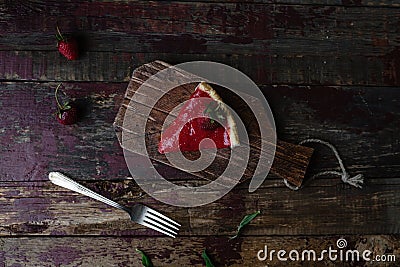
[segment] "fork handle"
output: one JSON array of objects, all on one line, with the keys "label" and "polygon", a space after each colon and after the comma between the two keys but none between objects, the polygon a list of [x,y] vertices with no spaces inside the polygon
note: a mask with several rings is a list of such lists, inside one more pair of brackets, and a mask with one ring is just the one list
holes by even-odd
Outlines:
[{"label": "fork handle", "polygon": [[59,172],[50,172],[49,174],[49,178],[51,182],[57,185],[62,187],[76,192],[87,196],[102,202],[111,206],[125,211],[129,213],[130,212],[128,208],[113,201],[95,192],[76,182],[64,175]]}]

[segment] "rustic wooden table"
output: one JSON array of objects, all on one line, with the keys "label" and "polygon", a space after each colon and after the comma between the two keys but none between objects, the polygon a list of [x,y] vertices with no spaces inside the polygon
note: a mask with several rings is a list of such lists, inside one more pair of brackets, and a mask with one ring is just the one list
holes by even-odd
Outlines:
[{"label": "rustic wooden table", "polygon": [[[351,262],[333,261],[325,258],[322,262],[300,261],[258,260],[257,253],[266,245],[271,249],[297,250],[338,248],[336,242],[340,237],[347,240],[347,249],[370,250],[376,255],[395,255],[400,262],[400,137],[400,5],[394,0],[256,0],[242,1],[238,0],[168,1],[65,1],[16,0],[0,2],[0,160],[0,266],[141,266],[140,257],[134,249],[139,248],[148,254],[155,266],[203,266],[201,253],[205,248],[216,266],[295,266],[304,265],[349,266],[370,265],[365,261]],[[299,191],[290,191],[276,176],[271,175],[255,193],[247,193],[248,183],[241,184],[217,202],[199,208],[179,208],[160,203],[143,193],[133,180],[127,179],[130,175],[112,125],[133,69],[156,58],[173,64],[195,60],[210,60],[225,63],[242,71],[255,81],[265,93],[274,114],[279,138],[294,143],[310,137],[327,140],[336,146],[351,174],[363,173],[366,178],[365,188],[359,189],[344,184],[336,177],[318,178]],[[183,223],[179,238],[171,239],[129,221],[125,213],[51,184],[47,178],[48,171],[62,171],[96,191],[128,206],[138,200]],[[61,126],[52,115],[55,110],[54,91],[59,82],[64,82],[64,91],[84,107],[84,113],[77,125]],[[69,62],[59,54],[55,45],[55,28],[57,21],[62,31],[72,33],[77,37],[81,50],[80,59]],[[324,147],[314,145],[316,149],[307,176],[322,170],[339,169],[333,154]],[[244,229],[240,238],[229,241],[242,217],[259,209],[262,213]],[[164,166],[157,167],[178,179],[184,179],[183,173]],[[374,263],[378,266],[396,266],[396,262]]]}]

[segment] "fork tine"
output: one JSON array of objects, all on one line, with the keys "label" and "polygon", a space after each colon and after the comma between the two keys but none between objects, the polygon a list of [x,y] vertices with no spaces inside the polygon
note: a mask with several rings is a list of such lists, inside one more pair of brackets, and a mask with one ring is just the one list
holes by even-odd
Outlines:
[{"label": "fork tine", "polygon": [[149,209],[148,207],[147,212],[149,212],[155,215],[156,216],[161,218],[173,224],[174,224],[178,227],[182,226],[178,223],[174,221],[168,217],[158,212],[157,211],[150,208]]},{"label": "fork tine", "polygon": [[145,226],[162,233],[173,238],[177,237],[176,236],[176,232],[174,236],[171,232],[165,231],[151,224],[144,221],[140,223],[141,225]]},{"label": "fork tine", "polygon": [[164,225],[158,221],[154,220],[146,215],[146,216],[143,220],[143,221],[153,225],[157,227],[162,230],[170,232],[172,234],[176,235],[177,233],[177,231],[168,227],[165,225]]},{"label": "fork tine", "polygon": [[166,227],[168,228],[166,229],[172,228],[178,231],[179,229],[179,228],[167,222],[161,218],[154,215],[148,212],[147,212],[145,216],[147,218],[153,219],[151,220],[159,223],[160,223]]}]

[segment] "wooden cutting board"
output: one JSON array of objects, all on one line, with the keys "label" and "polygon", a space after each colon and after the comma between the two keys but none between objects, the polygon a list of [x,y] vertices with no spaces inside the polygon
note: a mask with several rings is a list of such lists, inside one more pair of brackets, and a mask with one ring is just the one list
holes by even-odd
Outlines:
[{"label": "wooden cutting board", "polygon": [[[159,162],[172,166],[165,155],[158,153],[158,144],[160,139],[162,126],[166,118],[177,105],[189,99],[190,96],[197,84],[186,84],[175,88],[163,96],[155,105],[150,104],[153,94],[151,87],[144,95],[136,96],[134,102],[132,99],[138,89],[145,81],[158,72],[171,66],[163,61],[155,61],[139,67],[134,71],[126,91],[125,96],[114,122],[114,128],[122,148],[130,150],[134,147],[136,142],[142,142],[145,137],[147,151],[131,151],[137,153],[145,155],[146,152],[150,158]],[[271,172],[297,186],[301,185],[310,159],[313,152],[312,148],[297,145],[278,140],[276,145],[274,161],[271,168]],[[249,136],[250,152],[250,160],[249,160],[241,181],[247,180],[253,176],[257,164],[266,164],[260,159],[261,149],[261,142],[266,142],[260,138],[260,131],[256,119],[246,103],[238,97],[231,94],[222,88],[213,86],[215,90],[220,94],[225,103],[236,111],[244,122]],[[224,149],[218,149],[217,154],[212,164],[206,169],[191,174],[206,180],[215,180],[225,169],[229,161],[231,149],[229,147]],[[192,160],[196,159],[200,156],[199,152],[183,152],[185,157]],[[147,120],[145,134],[140,126],[135,125],[135,121],[143,120]],[[130,134],[129,145],[125,142],[122,142],[122,132]],[[124,125],[124,116],[128,114],[132,116],[130,125]],[[150,116],[143,115],[150,112]]]}]

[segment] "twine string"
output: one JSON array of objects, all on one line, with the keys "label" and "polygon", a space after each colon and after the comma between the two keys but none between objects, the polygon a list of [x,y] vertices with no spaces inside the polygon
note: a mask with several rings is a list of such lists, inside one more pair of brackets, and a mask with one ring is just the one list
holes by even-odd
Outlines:
[{"label": "twine string", "polygon": [[[342,182],[346,183],[358,188],[362,188],[364,181],[364,177],[362,174],[358,174],[352,177],[349,175],[337,150],[333,145],[325,141],[318,139],[307,139],[302,141],[298,144],[302,145],[306,143],[316,143],[324,145],[331,149],[335,156],[339,164],[341,171],[342,172],[334,171],[324,171],[316,174],[309,178],[308,181],[309,182],[314,179],[321,176],[329,175],[333,175],[341,177]],[[302,187],[304,187],[304,185],[300,186],[295,186],[291,184],[285,179],[283,179],[285,185],[292,190],[298,190]]]}]

